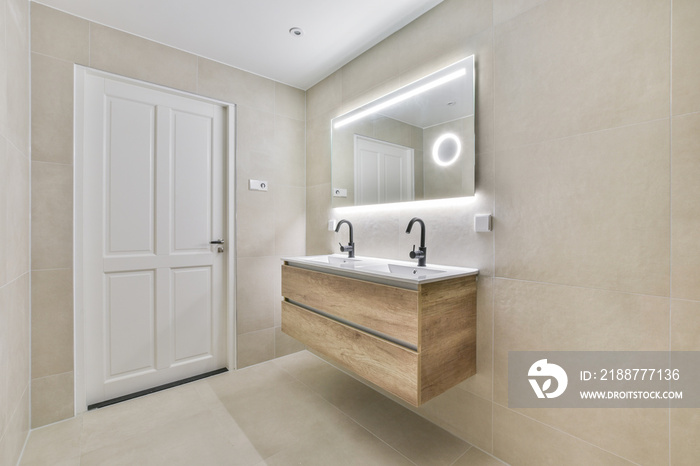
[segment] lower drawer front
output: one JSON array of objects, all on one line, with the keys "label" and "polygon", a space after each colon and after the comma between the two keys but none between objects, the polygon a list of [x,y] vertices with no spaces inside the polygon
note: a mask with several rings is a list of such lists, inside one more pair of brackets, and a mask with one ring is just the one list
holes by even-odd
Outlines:
[{"label": "lower drawer front", "polygon": [[355,373],[413,405],[418,405],[418,353],[384,340],[328,318],[286,302],[282,302],[282,331]]}]

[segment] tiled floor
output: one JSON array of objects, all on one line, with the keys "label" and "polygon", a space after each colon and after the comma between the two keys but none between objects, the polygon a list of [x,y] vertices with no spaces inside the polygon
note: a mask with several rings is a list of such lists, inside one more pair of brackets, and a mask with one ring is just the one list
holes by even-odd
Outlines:
[{"label": "tiled floor", "polygon": [[213,377],[88,413],[73,419],[32,431],[20,465],[84,466],[95,465],[348,465],[502,465],[498,461],[362,384],[308,352],[304,351],[259,365]]}]

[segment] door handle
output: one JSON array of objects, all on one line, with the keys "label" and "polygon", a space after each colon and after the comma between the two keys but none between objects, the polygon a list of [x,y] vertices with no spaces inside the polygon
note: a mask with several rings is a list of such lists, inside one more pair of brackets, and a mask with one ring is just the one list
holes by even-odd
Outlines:
[{"label": "door handle", "polygon": [[224,239],[217,239],[219,240],[214,240],[210,241],[210,244],[224,244]]}]

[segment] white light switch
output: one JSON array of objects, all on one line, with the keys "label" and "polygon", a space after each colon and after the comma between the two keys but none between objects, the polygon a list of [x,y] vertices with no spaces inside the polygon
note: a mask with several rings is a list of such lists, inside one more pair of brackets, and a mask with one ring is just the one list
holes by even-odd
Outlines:
[{"label": "white light switch", "polygon": [[481,214],[475,216],[474,227],[476,232],[487,232],[492,231],[492,216],[489,214]]},{"label": "white light switch", "polygon": [[336,225],[336,221],[335,219],[331,219],[329,220],[328,221],[328,231],[335,231]]},{"label": "white light switch", "polygon": [[347,189],[341,188],[334,188],[333,191],[333,196],[336,197],[347,198]]},{"label": "white light switch", "polygon": [[249,190],[266,191],[268,191],[268,182],[266,181],[256,180],[250,179],[249,182]]}]

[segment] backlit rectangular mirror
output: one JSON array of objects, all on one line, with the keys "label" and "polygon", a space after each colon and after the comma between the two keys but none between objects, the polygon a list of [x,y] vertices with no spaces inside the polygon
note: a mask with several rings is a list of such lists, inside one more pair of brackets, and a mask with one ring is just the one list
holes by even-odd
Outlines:
[{"label": "backlit rectangular mirror", "polygon": [[449,66],[332,120],[332,207],[339,207],[474,196],[475,143],[474,120],[475,107],[474,55]]}]

